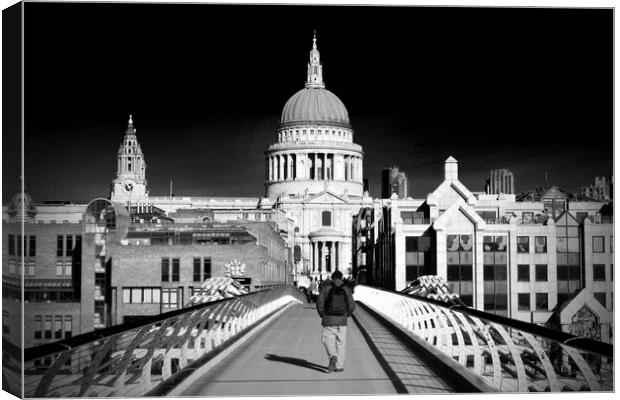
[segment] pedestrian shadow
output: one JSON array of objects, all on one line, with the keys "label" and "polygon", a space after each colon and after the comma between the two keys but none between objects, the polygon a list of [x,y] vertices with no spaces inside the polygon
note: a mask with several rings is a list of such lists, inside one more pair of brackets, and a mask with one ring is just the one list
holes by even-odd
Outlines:
[{"label": "pedestrian shadow", "polygon": [[290,357],[285,357],[272,354],[266,354],[265,359],[272,361],[276,361],[291,364],[325,373],[327,372],[327,368],[321,365],[315,364],[303,359]]}]

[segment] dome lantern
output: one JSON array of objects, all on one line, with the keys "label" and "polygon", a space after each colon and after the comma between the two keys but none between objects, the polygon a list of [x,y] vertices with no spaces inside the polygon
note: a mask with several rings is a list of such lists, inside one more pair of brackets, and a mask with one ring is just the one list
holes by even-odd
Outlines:
[{"label": "dome lantern", "polygon": [[310,53],[307,75],[307,80],[305,86],[315,88],[325,88],[325,85],[323,81],[322,70],[322,66],[320,62],[320,54],[317,48],[316,41],[316,31],[315,29],[313,39],[313,47]]}]

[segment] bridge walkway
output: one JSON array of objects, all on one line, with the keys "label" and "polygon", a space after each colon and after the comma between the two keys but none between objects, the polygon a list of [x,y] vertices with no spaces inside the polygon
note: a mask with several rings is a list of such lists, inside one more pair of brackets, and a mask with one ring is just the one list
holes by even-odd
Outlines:
[{"label": "bridge walkway", "polygon": [[[356,323],[350,318],[347,339],[347,355],[343,372],[326,373],[328,359],[320,339],[321,335],[320,319],[313,304],[294,305],[250,341],[236,350],[213,369],[197,379],[180,395],[188,396],[299,395],[318,395],[391,394],[400,392],[439,393],[454,392],[448,382],[436,374],[362,308],[358,307],[355,313],[365,330],[360,330]],[[365,334],[375,345],[369,346],[364,336]]]}]

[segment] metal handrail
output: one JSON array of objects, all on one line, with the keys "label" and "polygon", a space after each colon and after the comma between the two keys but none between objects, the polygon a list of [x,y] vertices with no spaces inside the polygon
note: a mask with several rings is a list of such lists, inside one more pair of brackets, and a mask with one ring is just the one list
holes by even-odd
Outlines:
[{"label": "metal handrail", "polygon": [[411,294],[407,294],[381,289],[387,292],[398,295],[413,298],[419,301],[426,302],[441,307],[460,312],[492,322],[498,323],[508,327],[512,328],[549,339],[564,343],[570,342],[571,347],[601,355],[606,357],[613,358],[613,345],[599,341],[574,335],[542,326],[486,312],[462,305],[452,305],[442,301]]},{"label": "metal handrail", "polygon": [[358,285],[355,290],[355,298],[388,321],[425,341],[451,358],[450,362],[458,363],[484,379],[497,390],[514,392],[584,390],[597,391],[613,391],[613,346],[608,344],[476,310],[460,305],[453,305],[434,299]]},{"label": "metal handrail", "polygon": [[[175,384],[187,371],[212,357],[266,319],[288,305],[305,301],[303,294],[294,286],[286,285],[241,296],[219,300],[165,313],[146,319],[103,329],[53,343],[26,349],[23,366],[24,380],[24,397],[65,397],[116,396],[141,397]],[[16,368],[20,369],[19,358],[4,360]],[[20,386],[19,377],[11,375],[7,377],[13,385]]]},{"label": "metal handrail", "polygon": [[[232,300],[232,298],[228,298],[170,311],[153,316],[149,316],[139,320],[121,324],[78,335],[65,339],[24,349],[24,361],[27,362],[39,358],[47,356],[66,349],[76,347],[113,335],[124,332],[129,330],[141,328],[145,326],[159,323],[173,317],[216,305],[220,303]],[[235,297],[240,298],[269,290],[265,289]]]}]

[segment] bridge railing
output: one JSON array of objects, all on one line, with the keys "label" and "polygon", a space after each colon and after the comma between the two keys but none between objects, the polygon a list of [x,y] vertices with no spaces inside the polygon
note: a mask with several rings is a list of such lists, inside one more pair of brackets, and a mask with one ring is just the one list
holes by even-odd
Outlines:
[{"label": "bridge railing", "polygon": [[203,304],[162,314],[145,321],[139,321],[111,327],[57,342],[27,349],[24,358],[24,383],[25,397],[61,397],[120,396],[136,397],[156,393],[162,386],[169,385],[193,366],[218,352],[260,322],[289,304],[303,301],[303,296],[294,286],[281,286],[236,297]]},{"label": "bridge railing", "polygon": [[355,289],[355,298],[392,323],[424,340],[430,345],[444,353],[500,391],[512,392],[569,391],[613,391],[613,345],[575,336],[540,326],[487,313],[464,306],[445,303],[441,301],[358,285]]}]

